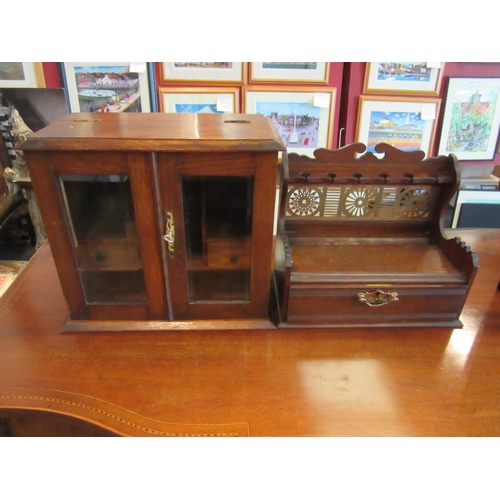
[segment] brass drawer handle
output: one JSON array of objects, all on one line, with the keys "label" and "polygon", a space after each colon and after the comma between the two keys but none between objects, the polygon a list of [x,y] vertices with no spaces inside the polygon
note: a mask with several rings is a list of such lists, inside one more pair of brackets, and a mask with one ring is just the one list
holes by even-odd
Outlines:
[{"label": "brass drawer handle", "polygon": [[168,243],[167,247],[169,252],[174,252],[175,234],[175,227],[173,218],[173,214],[170,212],[166,212],[166,232],[164,238]]},{"label": "brass drawer handle", "polygon": [[398,293],[394,292],[385,292],[379,289],[373,292],[361,292],[357,294],[357,299],[360,303],[364,303],[371,307],[378,307],[389,304],[389,303],[399,301]]}]

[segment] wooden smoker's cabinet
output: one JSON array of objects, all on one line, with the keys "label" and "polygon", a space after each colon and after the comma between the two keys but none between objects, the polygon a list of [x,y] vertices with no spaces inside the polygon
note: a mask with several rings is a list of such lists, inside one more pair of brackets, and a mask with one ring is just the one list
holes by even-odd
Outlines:
[{"label": "wooden smoker's cabinet", "polygon": [[274,207],[279,152],[286,150],[273,126],[262,115],[102,113],[76,113],[68,116],[33,135],[19,147],[25,155],[70,314],[63,331],[86,330],[162,329],[199,327],[206,328],[272,326],[268,319],[272,264]]},{"label": "wooden smoker's cabinet", "polygon": [[477,255],[459,238],[449,239],[443,230],[446,209],[460,182],[456,158],[452,155],[426,159],[423,151],[403,151],[383,143],[377,144],[373,153],[363,143],[354,143],[338,150],[316,149],[313,157],[291,154],[282,158],[283,182],[277,238],[274,275],[277,293],[277,322],[280,327],[384,326],[436,326],[461,327],[460,315],[478,268]]}]

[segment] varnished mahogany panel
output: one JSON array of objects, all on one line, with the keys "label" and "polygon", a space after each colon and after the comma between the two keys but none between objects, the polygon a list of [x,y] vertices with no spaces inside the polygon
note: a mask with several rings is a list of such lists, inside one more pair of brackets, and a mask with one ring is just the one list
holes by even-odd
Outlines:
[{"label": "varnished mahogany panel", "polygon": [[51,153],[50,157],[53,170],[56,175],[127,175],[129,171],[126,154],[118,152],[87,152],[83,151],[76,155],[73,153],[59,151]]},{"label": "varnished mahogany panel", "polygon": [[465,277],[437,246],[432,244],[428,239],[418,238],[407,239],[387,238],[346,238],[342,239],[338,238],[330,242],[324,242],[320,241],[310,242],[306,239],[299,239],[290,241],[290,247],[293,263],[292,278],[301,276],[311,279],[330,276],[344,281],[367,274],[371,276],[390,276],[399,282],[411,279],[409,275],[414,275],[414,280],[418,280],[421,275],[431,281],[465,282]]},{"label": "varnished mahogany panel", "polygon": [[221,147],[227,150],[256,151],[281,151],[283,147],[266,118],[261,115],[202,114],[134,113],[73,113],[34,134],[20,146],[24,150],[39,150],[43,149],[62,150],[74,150],[89,149],[103,151],[129,150],[152,151],[220,150]]},{"label": "varnished mahogany panel", "polygon": [[[457,319],[466,297],[466,286],[411,286],[391,283],[363,284],[337,286],[321,285],[291,285],[288,310],[289,312],[286,321],[288,325],[329,325],[333,327],[347,323],[366,326],[400,324],[444,324],[458,327],[462,325]],[[371,307],[357,299],[357,293],[378,291],[396,292],[399,300],[376,307]]]}]

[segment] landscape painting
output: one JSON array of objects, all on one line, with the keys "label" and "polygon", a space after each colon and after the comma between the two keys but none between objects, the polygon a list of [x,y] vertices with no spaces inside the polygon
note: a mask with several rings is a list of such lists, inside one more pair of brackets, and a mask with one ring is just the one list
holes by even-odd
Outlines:
[{"label": "landscape painting", "polygon": [[240,62],[162,62],[160,65],[160,79],[161,83],[184,82],[182,83],[196,82],[203,83],[203,85],[230,85],[236,83],[243,83],[244,78],[243,73],[244,64]]},{"label": "landscape painting", "polygon": [[141,111],[141,94],[138,73],[129,72],[128,66],[74,66],[74,76],[77,89],[80,112],[137,112]]},{"label": "landscape painting", "polygon": [[249,64],[249,80],[251,83],[264,82],[293,82],[300,83],[310,82],[326,84],[328,80],[329,70],[329,64],[325,62],[253,62]]},{"label": "landscape painting", "polygon": [[203,103],[189,104],[191,103],[175,103],[175,113],[213,113],[222,114],[225,112],[217,110],[217,104]]},{"label": "landscape painting", "polygon": [[445,64],[440,62],[368,62],[366,65],[363,93],[374,94],[386,94],[391,95],[398,94],[431,96],[438,96]]},{"label": "landscape painting", "polygon": [[0,62],[0,80],[25,80],[25,74],[22,62]]},{"label": "landscape painting", "polygon": [[244,96],[244,114],[260,114],[272,121],[288,152],[313,157],[315,149],[329,147],[332,141],[332,127],[336,92],[335,88],[325,89],[318,87],[305,87],[291,91],[289,86],[264,86],[247,89]]},{"label": "landscape painting", "polygon": [[374,152],[376,144],[383,142],[405,151],[417,150],[421,148],[426,121],[421,119],[421,114],[417,112],[408,112],[372,111],[370,115],[370,121],[367,144],[367,150]]},{"label": "landscape painting", "polygon": [[230,62],[174,62],[174,68],[191,68],[210,69],[219,68],[232,69],[234,63]]},{"label": "landscape painting", "polygon": [[429,82],[431,78],[431,68],[427,66],[427,62],[378,62],[377,80],[381,80],[412,81]]},{"label": "landscape painting", "polygon": [[439,115],[440,99],[434,98],[373,97],[361,96],[360,100],[359,115],[356,134],[356,142],[363,142],[367,147],[367,151],[375,153],[375,146],[380,143],[385,143],[403,151],[422,150],[427,156],[431,153],[434,139],[436,119]]},{"label": "landscape painting", "polygon": [[289,102],[256,102],[256,112],[270,118],[276,127],[281,138],[287,147],[300,148],[317,148],[318,144],[320,120],[320,108],[316,107],[311,103]]},{"label": "landscape painting", "polygon": [[164,87],[159,89],[160,98],[159,103],[161,112],[172,113],[213,114],[238,113],[240,111],[239,106],[239,89],[230,87]]},{"label": "landscape painting", "polygon": [[458,159],[492,159],[494,155],[498,138],[500,122],[500,108],[499,103],[500,79],[478,79],[472,80],[461,78],[451,78],[449,85],[440,146],[440,154],[454,153]]},{"label": "landscape painting", "polygon": [[317,62],[262,62],[262,69],[277,69],[308,70],[315,70],[319,67]]}]

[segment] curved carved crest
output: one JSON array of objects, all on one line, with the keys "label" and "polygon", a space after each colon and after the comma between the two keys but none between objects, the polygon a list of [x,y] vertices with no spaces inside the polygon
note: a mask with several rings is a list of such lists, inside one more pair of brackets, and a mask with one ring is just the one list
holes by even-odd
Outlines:
[{"label": "curved carved crest", "polygon": [[371,152],[367,152],[367,148],[364,143],[356,142],[335,150],[326,148],[319,148],[314,151],[314,158],[294,153],[288,155],[289,160],[293,161],[300,159],[301,162],[313,161],[317,160],[325,162],[332,162],[351,161],[356,160],[362,163],[372,163],[380,161],[391,163],[421,162],[425,157],[425,152],[420,150],[408,151],[403,151],[392,146],[386,143],[380,143],[375,146],[375,153],[385,155],[379,158]]}]

